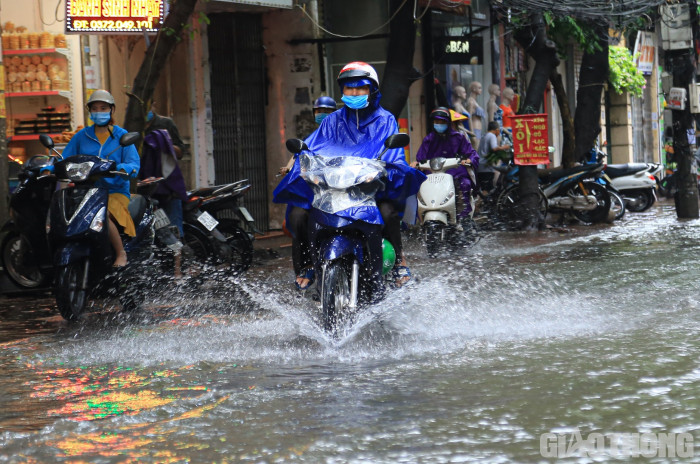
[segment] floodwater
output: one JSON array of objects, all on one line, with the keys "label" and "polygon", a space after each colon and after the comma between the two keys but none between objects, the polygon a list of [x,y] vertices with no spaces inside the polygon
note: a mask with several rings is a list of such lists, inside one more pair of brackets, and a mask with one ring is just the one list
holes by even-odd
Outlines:
[{"label": "floodwater", "polygon": [[[550,462],[559,457],[565,462],[700,462],[700,336],[700,220],[678,221],[672,206],[666,203],[595,229],[579,226],[564,232],[486,234],[477,245],[454,256],[428,261],[419,241],[409,240],[408,251],[415,282],[362,314],[334,340],[320,331],[314,303],[293,291],[289,258],[269,260],[251,269],[242,281],[211,282],[195,289],[163,290],[142,313],[125,316],[104,301],[80,324],[65,324],[47,299],[0,299],[0,462],[21,463],[359,463]],[[628,439],[640,436],[661,441],[641,455]],[[621,436],[628,440],[623,447],[614,441]],[[581,442],[600,446],[566,447]]]}]

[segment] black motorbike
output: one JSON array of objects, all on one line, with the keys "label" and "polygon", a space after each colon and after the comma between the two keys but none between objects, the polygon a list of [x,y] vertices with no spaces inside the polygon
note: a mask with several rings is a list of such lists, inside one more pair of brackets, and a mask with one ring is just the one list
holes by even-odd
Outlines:
[{"label": "black motorbike", "polygon": [[38,155],[28,159],[18,175],[19,182],[10,199],[10,218],[3,226],[1,231],[4,235],[0,248],[3,266],[9,279],[21,289],[36,289],[49,285],[53,276],[53,265],[46,235],[46,220],[51,200],[58,184],[54,175],[42,175],[54,162],[54,156]]},{"label": "black motorbike", "polygon": [[[123,268],[114,268],[112,264],[115,258],[108,236],[108,189],[95,186],[95,182],[102,177],[127,176],[124,172],[117,171],[116,162],[89,155],[77,155],[54,162],[54,173],[57,180],[68,182],[68,186],[56,192],[53,196],[45,226],[56,276],[54,291],[59,312],[66,320],[75,320],[80,317],[90,297],[118,296],[124,310],[133,310],[143,302],[145,289],[162,275],[152,261],[157,249],[156,242],[157,236],[163,251],[174,239],[167,215],[161,210],[155,208],[155,202],[146,195],[132,194],[128,209],[136,228],[136,237],[122,237],[129,264]],[[137,132],[123,134],[119,142],[121,146],[132,145],[140,136]],[[53,142],[49,136],[41,136],[40,141],[49,148],[53,150]],[[160,179],[149,183],[145,188],[151,193],[157,188]]]},{"label": "black motorbike", "polygon": [[234,274],[238,274],[247,270],[252,265],[254,235],[246,230],[246,227],[256,233],[262,233],[255,227],[253,217],[240,202],[245,192],[250,189],[250,185],[246,179],[233,183],[201,188],[188,192],[189,200],[183,207],[185,242],[199,261],[214,265]]}]

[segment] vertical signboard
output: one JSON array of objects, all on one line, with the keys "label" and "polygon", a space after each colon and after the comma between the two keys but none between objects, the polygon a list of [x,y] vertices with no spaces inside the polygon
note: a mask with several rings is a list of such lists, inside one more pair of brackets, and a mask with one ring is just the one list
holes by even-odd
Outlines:
[{"label": "vertical signboard", "polygon": [[634,55],[637,68],[640,71],[645,75],[649,75],[652,74],[654,64],[654,60],[656,48],[654,40],[654,36],[651,32],[639,31],[637,37],[635,44]]},{"label": "vertical signboard", "polygon": [[514,163],[517,165],[526,165],[549,164],[549,149],[547,114],[528,114],[526,115],[516,115],[511,117],[512,122]]}]

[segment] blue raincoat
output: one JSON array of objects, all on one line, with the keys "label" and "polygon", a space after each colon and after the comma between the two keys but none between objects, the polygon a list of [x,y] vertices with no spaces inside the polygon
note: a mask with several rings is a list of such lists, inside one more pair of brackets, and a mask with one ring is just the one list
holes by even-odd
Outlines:
[{"label": "blue raincoat", "polygon": [[[112,126],[112,135],[101,145],[95,133],[95,125],[83,129],[73,136],[68,144],[63,150],[62,155],[64,159],[76,155],[90,155],[102,157],[116,162],[116,170],[123,170],[132,177],[136,177],[140,168],[140,158],[135,146],[131,145],[124,147],[120,147],[119,138],[128,131],[118,126]],[[99,178],[95,186],[108,189],[109,193],[121,193],[130,199],[130,181],[120,176]]]},{"label": "blue raincoat", "polygon": [[[375,158],[383,151],[385,138],[398,132],[398,125],[393,115],[379,106],[377,97],[369,107],[361,110],[353,110],[345,107],[328,115],[322,122],[319,128],[305,140],[311,154],[323,156],[356,156],[366,158]],[[410,167],[406,162],[403,148],[387,150],[380,159],[385,161],[387,170],[386,189],[377,193],[376,200],[390,200],[400,205],[406,202],[406,198],[417,193],[420,185],[427,178],[423,173]],[[300,176],[300,166],[298,156],[291,170],[282,180],[273,193],[273,201],[310,210],[313,197],[313,191]],[[377,206],[358,206],[341,211],[335,215],[351,220],[360,220],[373,224],[384,224]]]}]

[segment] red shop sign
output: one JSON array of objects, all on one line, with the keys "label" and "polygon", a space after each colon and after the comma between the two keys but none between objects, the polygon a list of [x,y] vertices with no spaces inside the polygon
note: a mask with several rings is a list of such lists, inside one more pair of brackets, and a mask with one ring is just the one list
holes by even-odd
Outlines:
[{"label": "red shop sign", "polygon": [[526,165],[549,164],[549,154],[548,123],[546,114],[527,114],[525,115],[516,115],[511,117],[512,122],[514,161],[516,165]]}]

